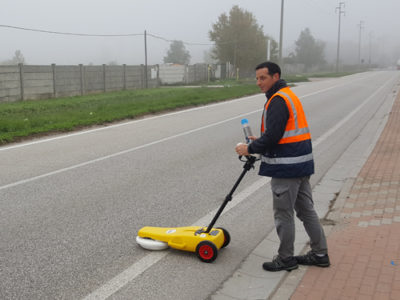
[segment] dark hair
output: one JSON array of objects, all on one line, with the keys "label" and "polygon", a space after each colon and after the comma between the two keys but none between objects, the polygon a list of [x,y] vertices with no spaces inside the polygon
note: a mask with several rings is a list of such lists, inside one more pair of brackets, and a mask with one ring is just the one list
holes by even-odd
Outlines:
[{"label": "dark hair", "polygon": [[268,70],[268,74],[272,76],[277,73],[279,74],[279,79],[281,76],[281,71],[280,66],[275,63],[271,62],[267,61],[269,62],[264,62],[258,65],[255,70],[258,70],[263,68],[267,68]]}]

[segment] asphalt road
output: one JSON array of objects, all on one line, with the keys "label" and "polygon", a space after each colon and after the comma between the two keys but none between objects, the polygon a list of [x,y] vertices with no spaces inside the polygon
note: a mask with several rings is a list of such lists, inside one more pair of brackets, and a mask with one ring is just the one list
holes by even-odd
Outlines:
[{"label": "asphalt road", "polygon": [[[200,262],[194,254],[170,249],[162,252],[150,252],[139,247],[135,241],[137,231],[143,226],[174,226],[207,225],[243,169],[234,151],[234,145],[244,139],[239,119],[246,117],[256,134],[259,127],[264,96],[260,95],[166,114],[70,134],[50,137],[0,148],[0,299],[7,299],[164,299],[206,299],[239,266],[241,262],[274,227],[272,217],[268,180],[257,175],[257,170],[252,171],[244,178],[234,198],[216,224],[229,230],[232,239],[231,244],[220,252],[216,261],[210,265]],[[316,174],[311,179],[315,185],[360,133],[379,108],[386,105],[389,112],[388,99],[399,83],[399,72],[381,71],[363,73],[345,77],[304,84],[293,89],[302,99],[312,133],[316,163]]]}]

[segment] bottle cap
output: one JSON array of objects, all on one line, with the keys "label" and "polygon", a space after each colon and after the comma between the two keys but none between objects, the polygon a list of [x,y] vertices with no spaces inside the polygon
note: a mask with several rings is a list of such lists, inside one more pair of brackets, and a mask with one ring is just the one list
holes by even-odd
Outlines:
[{"label": "bottle cap", "polygon": [[246,119],[242,119],[241,122],[242,125],[248,124],[248,120]]}]

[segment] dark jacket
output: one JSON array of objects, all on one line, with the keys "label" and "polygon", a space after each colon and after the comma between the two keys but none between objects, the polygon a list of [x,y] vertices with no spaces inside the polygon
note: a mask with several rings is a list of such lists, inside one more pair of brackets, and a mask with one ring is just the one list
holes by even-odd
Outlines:
[{"label": "dark jacket", "polygon": [[[251,153],[258,153],[263,155],[259,175],[280,178],[292,178],[308,176],[314,173],[314,162],[312,158],[312,145],[310,139],[299,142],[278,144],[284,134],[289,117],[289,111],[285,101],[281,96],[276,95],[268,107],[265,128],[267,128],[260,138],[250,143],[248,150]],[[264,158],[288,158],[308,156],[311,155],[311,160],[307,159],[307,161],[298,163],[286,163],[280,164],[264,162]],[[266,94],[268,102],[273,95],[281,89],[287,86],[285,80],[279,80]]]}]

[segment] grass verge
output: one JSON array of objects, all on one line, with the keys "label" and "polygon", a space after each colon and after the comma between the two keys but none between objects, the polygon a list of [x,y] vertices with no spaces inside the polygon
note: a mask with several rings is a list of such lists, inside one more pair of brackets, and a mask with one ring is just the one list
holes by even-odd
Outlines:
[{"label": "grass verge", "polygon": [[[70,131],[89,126],[105,124],[125,119],[133,119],[143,115],[150,114],[226,100],[259,93],[259,89],[256,85],[254,79],[218,81],[206,85],[194,87],[166,87],[155,89],[123,91],[73,97],[17,102],[6,102],[0,103],[0,145],[21,140],[28,137],[56,132]],[[283,76],[283,79],[290,83],[309,81],[307,77],[338,77],[352,74],[356,72],[343,72],[339,73],[331,73]]]},{"label": "grass verge", "polygon": [[27,137],[52,132],[58,132],[69,131],[88,126],[103,124],[125,119],[132,119],[144,115],[186,107],[201,105],[214,102],[237,98],[248,95],[259,93],[258,87],[253,82],[248,84],[242,84],[228,85],[224,87],[207,87],[185,88],[173,87],[154,89],[113,92],[101,94],[43,100],[0,103],[0,145],[20,140]]}]

